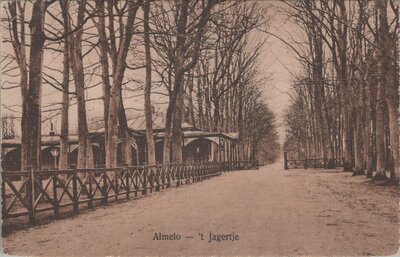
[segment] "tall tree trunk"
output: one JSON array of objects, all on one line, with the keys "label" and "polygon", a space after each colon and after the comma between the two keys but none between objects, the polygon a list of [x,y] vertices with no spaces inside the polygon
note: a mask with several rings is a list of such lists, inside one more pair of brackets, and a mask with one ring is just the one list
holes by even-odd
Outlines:
[{"label": "tall tree trunk", "polygon": [[[102,72],[101,75],[102,80],[103,96],[103,115],[105,132],[104,135],[104,146],[106,150],[107,148],[108,126],[108,113],[110,98],[110,91],[111,85],[110,81],[109,66],[107,50],[107,44],[108,46],[107,38],[105,21],[104,0],[96,0],[96,8],[99,15],[98,23],[97,27],[99,35],[99,45],[98,43],[99,51],[99,55]],[[108,26],[113,26],[113,23]],[[103,153],[106,154],[106,151]]]},{"label": "tall tree trunk", "polygon": [[378,80],[377,89],[376,112],[376,143],[377,161],[376,174],[374,178],[378,180],[382,180],[386,179],[385,166],[385,126],[384,113],[385,105],[386,101],[385,88],[390,82],[387,71],[390,69],[390,53],[390,49],[387,49],[387,43],[390,39],[388,34],[389,30],[387,20],[387,0],[376,0],[375,2],[377,7],[379,20],[378,37],[378,44],[380,48],[378,51]]},{"label": "tall tree trunk", "polygon": [[385,166],[385,126],[384,115],[385,93],[385,89],[383,80],[383,63],[382,65],[383,60],[379,57],[378,64],[379,74],[382,74],[378,80],[377,90],[376,109],[376,159],[377,157],[376,164],[376,173],[375,178],[380,180],[381,179],[386,179]]},{"label": "tall tree trunk", "polygon": [[[364,157],[365,167],[368,179],[373,177],[373,162],[371,144],[372,143],[371,130],[371,105],[370,84],[370,80],[368,77],[369,69],[367,69],[365,73],[365,77],[364,82],[362,85],[363,104],[364,114]],[[370,61],[368,58],[365,62],[365,66],[366,68],[370,66]]]},{"label": "tall tree trunk", "polygon": [[[387,100],[389,119],[390,143],[390,148],[391,158],[393,162],[390,175],[391,180],[399,179],[400,173],[400,164],[399,127],[399,76],[397,72],[396,63],[397,63],[396,58],[398,57],[397,52],[398,46],[392,47],[398,43],[393,40],[387,41],[389,42],[385,42],[385,48],[387,57],[385,58],[390,58],[391,62],[388,64],[389,68],[385,77],[385,81],[387,86]],[[394,48],[392,55],[390,50]]]},{"label": "tall tree trunk", "polygon": [[394,72],[391,74],[394,75],[386,79],[390,84],[387,90],[388,100],[389,117],[390,139],[390,147],[393,163],[393,167],[391,171],[390,179],[394,179],[400,175],[399,172],[400,167],[399,158],[400,160],[399,151],[399,102],[398,98],[399,94],[398,89],[398,80],[393,80],[393,76],[394,77],[398,75]]},{"label": "tall tree trunk", "polygon": [[[204,130],[204,126],[203,103],[203,92],[201,83],[201,79],[200,75],[197,79],[197,96],[198,114],[198,127],[202,130]],[[200,68],[198,68],[198,76],[200,73]]]},{"label": "tall tree trunk", "polygon": [[173,95],[171,102],[172,112],[169,114],[172,115],[172,131],[171,135],[172,141],[171,143],[173,159],[174,162],[183,162],[182,149],[182,129],[181,131],[183,101],[184,81],[184,71],[185,55],[186,51],[185,46],[187,32],[186,29],[187,24],[189,15],[189,0],[184,0],[180,3],[179,10],[179,15],[177,18],[177,27],[176,50],[176,54],[174,60],[174,65],[175,77]]},{"label": "tall tree trunk", "polygon": [[77,168],[88,168],[94,166],[91,162],[92,158],[92,151],[88,151],[88,142],[90,146],[89,134],[87,125],[86,108],[85,92],[84,73],[83,69],[82,56],[80,56],[80,51],[75,48],[75,46],[78,44],[74,43],[74,50],[73,50],[71,66],[72,67],[77,99],[78,109],[77,107],[78,113],[78,157]]},{"label": "tall tree trunk", "polygon": [[106,147],[106,167],[109,168],[116,167],[117,165],[118,124],[121,96],[121,89],[124,78],[124,75],[126,67],[125,63],[132,37],[134,33],[134,26],[132,25],[135,21],[137,11],[141,4],[141,1],[135,2],[130,0],[127,4],[127,16],[126,25],[120,24],[120,26],[124,28],[121,37],[118,51],[117,51],[113,67],[113,82],[110,90],[110,94],[108,114],[108,133]]},{"label": "tall tree trunk", "polygon": [[213,122],[213,126],[212,131],[217,132],[219,130],[220,112],[220,102],[218,98],[217,98],[213,100],[214,106]]},{"label": "tall tree trunk", "polygon": [[171,134],[172,116],[173,108],[172,106],[171,99],[168,105],[166,116],[165,128],[164,133],[163,155],[163,163],[169,163],[171,160],[170,152],[171,150]]},{"label": "tall tree trunk", "polygon": [[[68,53],[64,53],[64,65],[65,65],[63,73],[64,78],[62,83],[63,91],[62,98],[61,121],[60,146],[59,161],[59,169],[67,169],[69,165],[69,122],[68,118],[69,110],[69,66]],[[66,48],[65,51],[69,51]],[[68,48],[68,46],[65,47]]]},{"label": "tall tree trunk", "polygon": [[[386,179],[385,168],[385,159],[384,128],[384,107],[385,91],[382,79],[380,77],[378,80],[377,91],[376,114],[376,145],[377,163],[376,170],[377,172],[375,176],[376,179]],[[379,71],[382,72],[382,67],[381,60],[378,60]]]},{"label": "tall tree trunk", "polygon": [[119,112],[118,114],[121,142],[122,164],[125,165],[132,166],[133,164],[132,153],[131,138],[128,125],[124,106],[122,96],[122,92],[121,90],[119,105],[120,103]]},{"label": "tall tree trunk", "polygon": [[[183,135],[181,126],[182,122],[183,97],[183,91],[184,87],[182,86],[181,86],[178,93],[176,103],[174,110],[173,118],[172,137],[172,154],[173,162],[175,163],[179,163],[183,161],[183,154],[182,145]],[[181,81],[183,82],[183,78]]]},{"label": "tall tree trunk", "polygon": [[[28,110],[27,105],[28,107],[27,99],[28,101],[28,75],[26,50],[25,31],[25,5],[22,5],[21,2],[13,1],[8,2],[8,9],[10,13],[11,24],[10,33],[13,38],[12,43],[18,66],[20,73],[20,86],[22,103],[21,132],[21,170],[26,171],[28,167],[28,159],[27,155],[28,151],[28,144],[27,142],[28,138],[26,126]],[[18,7],[19,15],[17,13],[17,3]],[[20,28],[17,26],[20,25]]]},{"label": "tall tree trunk", "polygon": [[[84,71],[82,51],[82,40],[83,28],[80,28],[74,37],[70,45],[70,49],[71,61],[70,65],[73,72],[74,82],[76,90],[78,118],[78,155],[77,168],[89,168],[93,167],[93,154],[88,130],[86,112],[85,88]],[[77,24],[77,27],[84,22],[85,11],[86,5],[86,0],[79,1]]]},{"label": "tall tree trunk", "polygon": [[343,167],[345,172],[351,172],[353,171],[352,166],[352,162],[353,142],[353,126],[351,117],[350,112],[351,107],[349,106],[344,106],[344,136],[344,144],[343,142],[344,150],[344,160]]},{"label": "tall tree trunk", "polygon": [[337,68],[338,77],[340,85],[339,92],[339,96],[342,101],[341,105],[343,109],[343,135],[344,139],[343,146],[344,157],[343,170],[349,172],[353,172],[352,165],[353,139],[353,124],[351,118],[351,112],[352,106],[349,97],[344,92],[350,88],[350,84],[348,80],[347,48],[348,47],[347,40],[348,29],[346,4],[344,0],[338,1],[339,8],[340,22],[338,22],[339,29],[338,30],[338,59],[340,63]]},{"label": "tall tree trunk", "polygon": [[108,131],[107,140],[106,147],[107,145],[106,152],[106,167],[108,168],[117,167],[117,153],[118,131],[118,117],[119,103],[121,98],[120,95],[120,89],[113,82],[113,86],[111,87],[110,96],[108,122]]},{"label": "tall tree trunk", "polygon": [[145,48],[146,70],[146,79],[144,97],[144,102],[146,122],[146,132],[147,152],[147,156],[148,164],[155,164],[156,162],[155,148],[153,128],[152,123],[152,109],[151,98],[152,76],[152,64],[151,59],[150,36],[149,16],[150,8],[150,0],[145,0],[143,5],[144,15],[144,34]]},{"label": "tall tree trunk", "polygon": [[206,131],[211,131],[211,123],[212,125],[211,118],[211,107],[210,94],[209,89],[210,91],[209,84],[207,83],[205,83],[206,87],[204,88],[205,96],[205,102],[204,100],[205,108],[205,125]]},{"label": "tall tree trunk", "polygon": [[196,123],[194,111],[193,94],[193,87],[194,81],[193,74],[191,74],[188,78],[188,104],[189,122],[192,126],[196,127]]},{"label": "tall tree trunk", "polygon": [[[59,162],[59,168],[60,170],[69,168],[69,143],[68,145],[69,137],[69,121],[68,117],[69,111],[69,73],[70,69],[69,56],[69,43],[70,37],[68,36],[64,39],[64,43],[63,68],[63,78],[62,87],[63,91],[62,98],[61,121],[60,145]],[[68,33],[70,30],[69,16],[66,12],[62,12],[64,26],[64,33]],[[60,0],[60,4],[64,10],[69,10],[68,2],[64,0]]]},{"label": "tall tree trunk", "polygon": [[244,154],[245,144],[244,140],[243,121],[243,110],[244,106],[243,99],[243,89],[240,89],[238,101],[238,118],[237,122],[238,126],[239,140],[240,140],[238,146],[239,153],[238,154],[239,161],[244,161]]},{"label": "tall tree trunk", "polygon": [[357,102],[357,106],[355,110],[355,123],[354,136],[355,142],[354,146],[355,160],[355,165],[353,175],[363,175],[365,174],[364,170],[363,149],[363,135],[362,131],[363,131],[362,125],[363,123],[363,119],[361,107]]},{"label": "tall tree trunk", "polygon": [[36,170],[41,168],[41,105],[42,83],[42,74],[45,38],[44,30],[46,9],[48,8],[47,1],[39,0],[33,3],[32,16],[29,26],[31,31],[30,56],[29,58],[30,62],[28,92],[27,90],[26,108],[27,113],[24,118],[27,122],[23,122],[22,133],[25,138],[21,141],[27,146],[23,145],[22,147],[25,151],[24,156],[26,153],[26,160],[22,161],[27,165],[31,165]]},{"label": "tall tree trunk", "polygon": [[[174,92],[171,90],[169,92],[169,101],[166,113],[165,127],[164,132],[163,153],[163,163],[167,163],[171,162],[171,141],[172,121],[174,107],[174,103],[175,99]],[[172,87],[172,69],[168,69],[168,78],[169,88],[171,89]]]},{"label": "tall tree trunk", "polygon": [[225,99],[225,124],[224,131],[227,132],[232,132],[230,128],[231,128],[231,116],[233,116],[233,109],[231,105],[231,98],[233,98],[231,89],[228,91],[228,95]]}]

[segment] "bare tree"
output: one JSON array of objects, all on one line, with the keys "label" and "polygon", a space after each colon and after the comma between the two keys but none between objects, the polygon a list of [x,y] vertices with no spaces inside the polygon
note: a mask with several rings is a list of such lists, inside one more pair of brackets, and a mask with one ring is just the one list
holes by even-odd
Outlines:
[{"label": "bare tree", "polygon": [[[69,110],[69,95],[70,57],[69,53],[70,49],[69,42],[69,37],[64,38],[63,61],[63,74],[62,87],[63,91],[62,100],[61,123],[60,148],[59,169],[67,169],[69,165],[69,137],[68,139],[69,131],[69,122],[68,118]],[[68,14],[64,11],[62,12],[64,29],[64,33],[69,33],[70,29],[70,23]],[[60,0],[60,4],[63,10],[69,10],[69,5],[68,1]]]},{"label": "bare tree", "polygon": [[155,149],[153,129],[153,124],[151,98],[152,76],[152,63],[151,59],[150,36],[149,16],[150,10],[150,0],[145,0],[143,4],[144,16],[144,31],[145,49],[146,71],[146,75],[145,92],[144,96],[145,104],[146,128],[147,154],[148,164],[155,164],[156,162]]},{"label": "bare tree", "polygon": [[[184,81],[185,75],[196,66],[201,50],[202,43],[204,42],[204,34],[213,9],[220,1],[216,0],[207,0],[195,2],[191,2],[187,0],[170,3],[168,11],[176,14],[175,20],[169,15],[165,13],[165,9],[166,3],[161,3],[156,5],[157,10],[160,14],[154,20],[156,33],[158,34],[155,40],[156,51],[166,59],[169,65],[170,73],[173,77],[173,83],[170,79],[171,86],[169,90],[170,96],[166,114],[164,143],[163,156],[164,162],[170,162],[170,157],[171,141],[173,154],[172,161],[177,162],[182,162],[182,135],[181,126],[183,113],[182,109],[183,105]],[[172,37],[170,35],[177,35]]]},{"label": "bare tree", "polygon": [[[118,131],[118,123],[120,115],[118,115],[120,108],[122,112],[121,90],[126,66],[125,64],[131,40],[134,33],[134,26],[132,26],[135,22],[136,14],[138,9],[141,5],[143,1],[139,0],[137,1],[127,1],[126,8],[127,16],[125,26],[122,23],[122,16],[121,17],[120,24],[122,32],[120,36],[120,41],[118,49],[114,54],[115,58],[113,70],[113,81],[111,86],[108,113],[108,129],[106,159],[106,167],[117,167],[117,153]],[[128,131],[124,131],[123,136],[123,141],[127,147],[124,147],[123,153],[129,156],[129,151],[124,151],[125,150],[130,150],[130,147]],[[122,9],[119,15],[123,13]]]},{"label": "bare tree", "polygon": [[16,134],[14,122],[15,117],[12,115],[8,115],[10,116],[2,116],[1,119],[2,124],[1,125],[2,130],[2,134],[1,132],[2,139],[14,139],[16,136]]},{"label": "bare tree", "polygon": [[[66,37],[70,37],[70,65],[73,75],[78,106],[77,110],[78,122],[78,155],[77,168],[89,168],[93,167],[93,154],[87,123],[87,119],[85,95],[85,77],[82,50],[82,46],[83,26],[85,22],[85,18],[86,0],[79,2],[77,9],[77,24],[75,29],[77,33],[72,33]],[[69,14],[70,10],[66,9],[62,11]]]},{"label": "bare tree", "polygon": [[8,2],[7,8],[5,8],[8,13],[8,27],[10,36],[10,40],[12,44],[14,52],[15,59],[17,63],[20,76],[19,86],[20,86],[22,102],[22,107],[21,128],[23,128],[21,134],[21,170],[26,170],[28,165],[30,164],[30,160],[28,159],[27,152],[29,152],[27,138],[28,140],[27,129],[26,131],[28,96],[28,75],[27,56],[26,51],[27,47],[26,45],[25,16],[25,12],[26,2],[18,1]]},{"label": "bare tree", "polygon": [[27,93],[25,94],[23,114],[22,131],[22,150],[23,152],[22,167],[26,167],[30,165],[35,169],[40,169],[41,165],[41,115],[42,79],[44,48],[44,44],[46,39],[45,34],[45,23],[46,9],[55,1],[50,1],[38,0],[33,3],[30,24],[30,47],[28,81]]}]

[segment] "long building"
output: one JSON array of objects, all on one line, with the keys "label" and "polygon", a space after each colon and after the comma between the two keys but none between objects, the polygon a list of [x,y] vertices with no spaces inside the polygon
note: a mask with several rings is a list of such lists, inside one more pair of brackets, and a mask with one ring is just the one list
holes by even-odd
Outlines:
[{"label": "long building", "polygon": [[[212,161],[237,161],[239,158],[239,144],[238,133],[209,132],[201,130],[187,123],[182,123],[183,139],[183,158],[185,162]],[[130,144],[132,148],[132,163],[129,165],[143,165],[147,164],[147,151],[144,118],[140,119],[136,118],[129,123],[129,132],[132,140]],[[2,164],[1,166],[3,171],[16,171],[21,169],[21,143],[19,138],[12,139],[3,139],[1,144]],[[60,143],[60,136],[53,132],[48,135],[42,135],[42,143],[41,147],[42,155],[42,161],[41,166],[43,170],[57,169],[58,165],[58,158]],[[93,154],[94,167],[105,167],[105,152],[104,127],[89,132],[92,146]],[[163,121],[156,118],[153,122],[156,153],[156,159],[157,163],[162,163],[163,159],[164,130]],[[76,166],[79,146],[78,145],[78,134],[71,134],[69,137],[69,166],[72,167]],[[121,140],[118,141],[118,165],[122,167],[121,154]]]}]

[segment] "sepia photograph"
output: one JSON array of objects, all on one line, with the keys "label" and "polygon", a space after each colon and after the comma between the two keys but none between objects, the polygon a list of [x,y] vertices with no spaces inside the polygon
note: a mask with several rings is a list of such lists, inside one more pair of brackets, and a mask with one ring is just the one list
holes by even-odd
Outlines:
[{"label": "sepia photograph", "polygon": [[400,256],[400,179],[399,0],[0,0],[1,226],[1,256],[120,256]]}]

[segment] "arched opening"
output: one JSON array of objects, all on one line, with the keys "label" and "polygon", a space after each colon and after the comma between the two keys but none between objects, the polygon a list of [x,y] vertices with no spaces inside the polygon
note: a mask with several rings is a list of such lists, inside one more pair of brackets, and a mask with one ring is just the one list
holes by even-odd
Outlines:
[{"label": "arched opening", "polygon": [[163,140],[160,140],[155,142],[155,146],[156,162],[159,163],[163,163],[163,150],[164,144]]},{"label": "arched opening", "polygon": [[16,148],[9,151],[2,157],[1,166],[3,171],[19,171],[21,168],[21,161],[20,163],[21,157],[21,148],[19,147]]},{"label": "arched opening", "polygon": [[[92,144],[93,158],[93,167],[104,167],[104,163],[102,161],[102,153],[101,149],[98,145]],[[75,166],[75,168],[77,164],[78,152],[79,146],[77,146],[70,154],[69,159],[69,163],[70,167]]]},{"label": "arched opening", "polygon": [[[58,167],[59,160],[59,156],[55,157],[52,155],[51,150],[53,147],[54,146],[50,146],[42,149],[41,153],[42,157],[41,169],[44,170],[50,170],[57,169]],[[58,145],[56,148],[60,149],[59,148]],[[55,161],[56,158],[56,163]]]},{"label": "arched opening", "polygon": [[[128,163],[129,167],[130,166],[138,165],[137,154],[137,150],[131,143],[131,153],[132,163]],[[123,163],[122,158],[122,146],[121,142],[119,142],[117,148],[117,166],[122,166],[127,163]]]},{"label": "arched opening", "polygon": [[207,138],[199,138],[193,140],[186,145],[184,147],[183,155],[185,163],[186,162],[195,162],[212,161],[216,160],[217,155],[218,151],[218,144],[212,140]]}]

